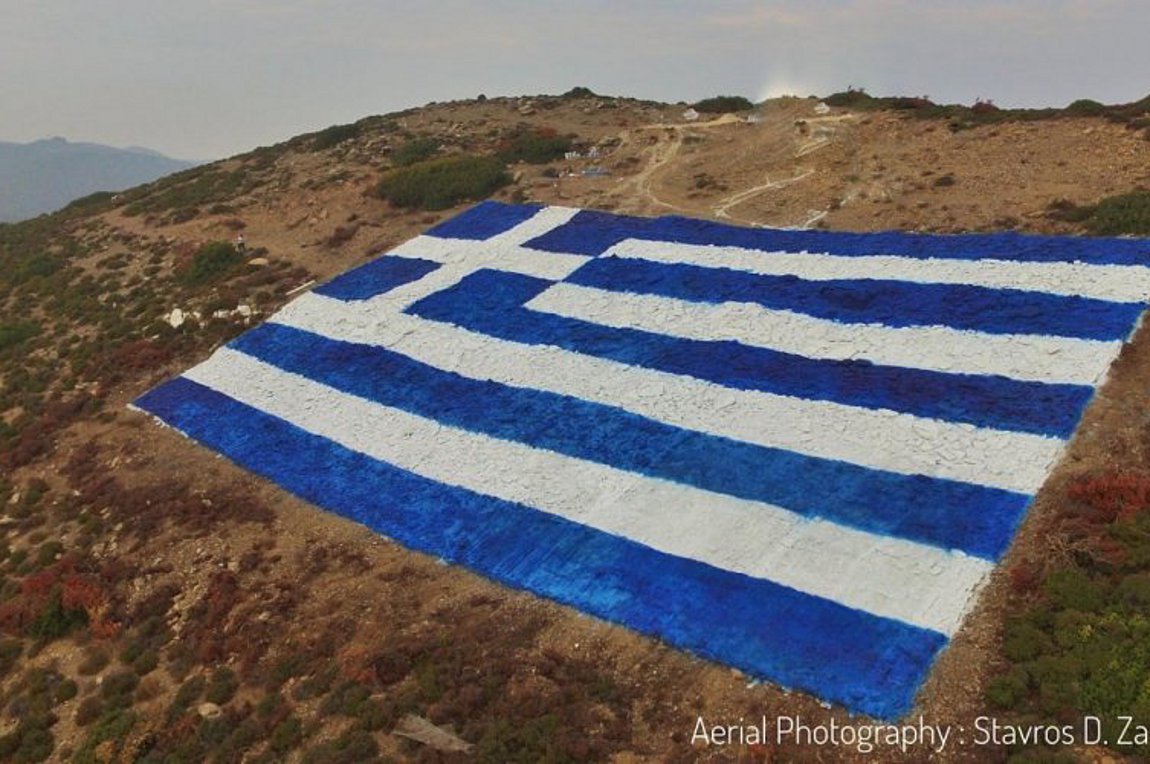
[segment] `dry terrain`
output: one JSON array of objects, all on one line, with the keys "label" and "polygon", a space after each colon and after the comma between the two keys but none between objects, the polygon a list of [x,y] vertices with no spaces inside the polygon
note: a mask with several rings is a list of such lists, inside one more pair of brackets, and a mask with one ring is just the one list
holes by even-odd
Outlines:
[{"label": "dry terrain", "polygon": [[[489,100],[434,105],[365,122],[356,136],[313,151],[307,137],[221,162],[211,168],[244,181],[185,208],[130,209],[163,189],[131,193],[58,223],[74,267],[99,281],[113,265],[117,280],[100,304],[127,301],[128,287],[172,276],[202,244],[243,234],[258,264],[225,282],[156,294],[138,317],[135,352],[71,375],[71,391],[100,401],[43,425],[44,447],[8,463],[4,603],[37,601],[26,577],[47,574],[46,584],[100,589],[84,606],[84,625],[49,638],[26,636],[32,613],[2,615],[0,629],[22,648],[2,682],[5,702],[34,694],[35,682],[74,683],[74,692],[51,705],[54,760],[189,760],[210,748],[221,760],[354,761],[371,754],[395,760],[834,761],[865,757],[849,750],[787,745],[704,747],[690,744],[697,717],[728,723],[792,713],[814,723],[845,714],[564,608],[413,552],[284,493],[127,408],[135,396],[193,364],[310,281],[323,281],[409,238],[466,206],[435,212],[397,210],[370,193],[396,149],[411,136],[433,136],[447,153],[491,151],[506,133],[524,125],[576,136],[576,147],[599,156],[511,166],[515,181],[495,197],[646,215],[679,214],[743,224],[852,230],[1081,232],[1047,213],[1053,201],[1085,204],[1150,183],[1150,143],[1140,131],[1094,116],[996,123],[954,131],[944,119],[914,119],[901,112],[836,109],[820,114],[813,99],[766,102],[753,117],[708,115],[686,122],[683,106],[587,97]],[[1124,352],[1062,462],[1037,500],[1013,550],[921,693],[919,707],[931,723],[965,724],[986,711],[985,684],[1000,670],[1002,623],[1019,598],[1009,570],[1071,552],[1052,547],[1052,532],[1068,483],[1087,471],[1149,464],[1150,340],[1143,330]],[[52,343],[81,344],[102,330],[78,318],[16,364],[47,363],[65,377],[65,361]],[[429,744],[399,735],[409,714],[428,720],[444,733]],[[933,759],[1005,759],[1005,749],[951,749]],[[176,330],[156,329],[158,318],[176,308],[204,316]],[[15,427],[31,405],[13,398],[2,417]],[[0,735],[17,731],[22,717],[9,704]],[[256,314],[208,317],[243,304]],[[39,315],[10,297],[4,310]],[[584,177],[591,165],[607,174]]]}]

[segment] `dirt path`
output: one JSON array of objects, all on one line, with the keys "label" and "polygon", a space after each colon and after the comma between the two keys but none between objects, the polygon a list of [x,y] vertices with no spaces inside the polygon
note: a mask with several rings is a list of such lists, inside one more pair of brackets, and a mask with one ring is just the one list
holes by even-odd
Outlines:
[{"label": "dirt path", "polygon": [[[769,180],[765,183],[734,194],[722,200],[713,209],[714,214],[721,218],[737,220],[728,213],[731,208],[744,202],[758,194],[766,191],[785,187],[802,180],[814,173],[814,169],[807,169],[806,171],[792,177],[774,181]],[[754,224],[754,221],[739,221]]]},{"label": "dirt path", "polygon": [[[784,146],[761,145],[759,141],[748,149],[747,161],[762,161],[764,157],[773,158],[771,172],[758,176],[763,180],[742,188],[704,207],[669,200],[658,193],[657,182],[682,171],[683,147],[688,136],[711,134],[715,128],[732,126],[743,122],[739,117],[729,114],[707,122],[649,124],[621,132],[619,149],[636,147],[646,134],[648,143],[637,150],[644,163],[638,173],[620,182],[608,195],[623,200],[617,208],[621,212],[645,214],[665,210],[686,214],[709,214],[717,218],[747,225],[763,225],[761,216],[739,216],[735,209],[762,194],[786,188],[816,174],[816,168],[798,166],[797,160],[827,147],[843,137],[845,125],[857,119],[852,113],[805,118],[801,120],[809,139],[802,142],[787,139]],[[756,124],[755,129],[775,138],[792,134],[797,124],[794,112],[779,112]],[[831,211],[828,206],[797,211],[790,226],[809,229]]]},{"label": "dirt path", "polygon": [[[646,164],[638,173],[623,180],[607,193],[608,195],[628,200],[616,208],[621,212],[638,213],[649,211],[650,206],[658,207],[678,211],[685,211],[684,209],[658,198],[651,189],[652,176],[676,157],[682,145],[682,132],[673,130],[668,137],[666,132],[655,133],[655,142],[640,149],[639,155],[646,158]],[[629,146],[636,141],[634,134],[629,131],[620,135],[621,141],[618,151]],[[665,127],[660,125],[640,127],[638,131]]]},{"label": "dirt path", "polygon": [[725,114],[715,119],[703,122],[679,123],[657,123],[640,126],[633,130],[620,132],[620,144],[618,150],[633,144],[638,133],[651,131],[656,141],[639,152],[648,158],[647,163],[639,173],[621,183],[609,193],[613,196],[631,197],[633,201],[618,208],[622,212],[643,212],[648,205],[685,213],[698,212],[691,208],[673,204],[657,196],[652,189],[652,180],[656,173],[670,165],[680,154],[687,132],[740,123],[741,119],[732,114]]}]

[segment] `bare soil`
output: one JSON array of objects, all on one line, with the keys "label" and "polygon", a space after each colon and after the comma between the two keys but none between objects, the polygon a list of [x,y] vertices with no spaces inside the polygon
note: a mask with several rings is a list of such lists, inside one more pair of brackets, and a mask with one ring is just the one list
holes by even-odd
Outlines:
[{"label": "bare soil", "polygon": [[[183,357],[109,392],[110,422],[82,421],[66,429],[52,455],[14,475],[17,483],[39,475],[61,495],[71,490],[66,467],[84,445],[95,442],[101,467],[128,487],[183,481],[194,496],[233,486],[272,512],[266,523],[214,510],[206,527],[186,518],[156,525],[144,536],[125,524],[108,526],[95,549],[98,557],[138,571],[121,593],[124,614],[165,584],[178,592],[166,617],[178,641],[191,640],[221,574],[234,578],[234,602],[211,624],[221,641],[207,664],[246,668],[296,654],[338,665],[342,676],[359,678],[383,699],[405,684],[394,685],[379,661],[392,650],[435,644],[455,668],[443,672],[441,697],[416,709],[436,724],[452,725],[463,737],[497,723],[501,711],[541,704],[557,709],[559,726],[594,743],[586,756],[617,761],[836,761],[872,758],[850,750],[788,745],[705,747],[690,743],[698,717],[717,724],[797,714],[810,724],[857,721],[804,695],[752,681],[739,673],[407,549],[282,491],[125,407],[133,398],[197,360]],[[682,214],[743,224],[861,230],[1069,232],[1069,226],[1044,214],[1057,198],[1083,203],[1150,183],[1150,142],[1119,125],[1088,118],[1006,124],[952,132],[944,124],[880,112],[816,114],[812,100],[785,99],[768,103],[755,123],[733,118],[687,123],[680,117],[684,107],[628,102],[609,108],[589,98],[547,110],[510,100],[428,106],[401,119],[404,130],[480,145],[487,135],[523,123],[550,127],[602,148],[602,158],[553,162],[560,178],[545,177],[541,166],[518,165],[516,189],[526,200],[643,215]],[[102,216],[104,230],[124,236],[129,254],[160,238],[186,248],[243,231],[248,243],[322,281],[402,242],[459,210],[420,214],[395,210],[368,194],[396,140],[385,136],[322,152],[290,152],[276,159],[259,188],[229,203],[234,211],[170,225],[117,211]],[[1130,344],[1092,405],[1062,461],[1036,500],[1011,552],[922,690],[916,711],[933,723],[967,725],[985,710],[984,685],[996,670],[1002,620],[1013,603],[1006,571],[1018,561],[1050,556],[1049,520],[1068,478],[1099,466],[1146,457],[1150,334],[1143,329]],[[64,639],[32,659],[70,673],[91,647]],[[179,681],[161,669],[156,676],[148,730],[162,732],[162,710]],[[399,759],[442,757],[382,730],[374,734],[384,753]],[[308,742],[334,738],[343,724],[301,701],[298,712],[316,726]],[[56,734],[62,748],[76,747],[84,732],[71,720],[79,698],[63,705]],[[918,750],[915,759],[984,761],[1005,757],[1004,751],[956,748],[937,756]],[[496,683],[499,700],[463,702],[476,677]],[[282,687],[288,696],[319,663],[290,676]],[[590,164],[607,168],[607,177],[585,179],[577,174]],[[902,753],[886,750],[877,758],[901,761]]]}]

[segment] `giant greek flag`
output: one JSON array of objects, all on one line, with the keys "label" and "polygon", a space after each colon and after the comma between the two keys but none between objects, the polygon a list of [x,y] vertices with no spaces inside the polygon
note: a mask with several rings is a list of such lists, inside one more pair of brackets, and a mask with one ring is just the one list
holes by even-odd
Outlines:
[{"label": "giant greek flag", "polygon": [[906,714],[932,663],[959,627],[979,588],[1002,555],[1150,295],[1150,242],[1013,235],[926,236],[748,229],[676,217],[644,219],[574,209],[485,203],[302,296],[192,369],[138,399],[139,408],[287,490],[407,545],[763,678],[880,718]]}]

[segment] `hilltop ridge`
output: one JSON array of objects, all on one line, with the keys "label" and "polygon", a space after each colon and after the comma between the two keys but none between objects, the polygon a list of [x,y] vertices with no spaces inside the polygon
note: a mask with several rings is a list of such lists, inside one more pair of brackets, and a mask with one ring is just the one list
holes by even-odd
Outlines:
[{"label": "hilltop ridge", "polygon": [[14,222],[57,210],[76,198],[99,191],[119,191],[195,165],[195,162],[170,158],[150,149],[135,147],[122,149],[93,143],[71,142],[59,136],[23,144],[0,141],[0,222]]}]

